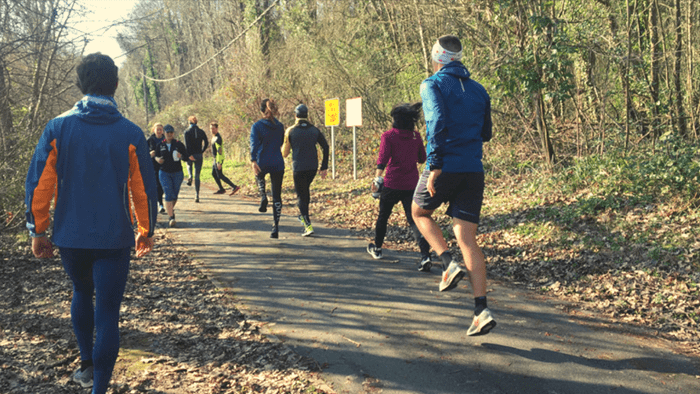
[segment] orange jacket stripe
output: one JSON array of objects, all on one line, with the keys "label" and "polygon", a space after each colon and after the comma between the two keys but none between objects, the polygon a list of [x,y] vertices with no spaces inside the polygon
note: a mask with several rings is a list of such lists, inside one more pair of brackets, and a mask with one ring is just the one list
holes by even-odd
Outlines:
[{"label": "orange jacket stripe", "polygon": [[130,165],[129,186],[136,216],[138,223],[138,232],[144,236],[149,237],[154,235],[148,231],[151,228],[148,199],[146,192],[136,151],[136,147],[133,145],[129,145],[129,159]]},{"label": "orange jacket stripe", "polygon": [[55,139],[50,142],[52,148],[48,156],[37,185],[32,194],[33,196],[32,201],[31,212],[34,217],[35,231],[36,234],[43,234],[47,229],[50,222],[50,217],[49,213],[51,200],[56,190],[57,180],[57,174],[56,170],[57,156],[56,140]]}]

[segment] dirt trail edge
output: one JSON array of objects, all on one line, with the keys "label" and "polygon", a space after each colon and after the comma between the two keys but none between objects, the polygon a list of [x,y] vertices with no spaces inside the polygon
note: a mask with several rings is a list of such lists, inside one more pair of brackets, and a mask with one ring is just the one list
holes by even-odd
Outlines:
[{"label": "dirt trail edge", "polygon": [[499,324],[490,335],[480,337],[466,337],[466,331],[471,322],[473,300],[465,280],[452,292],[438,293],[439,267],[428,273],[417,272],[418,254],[385,250],[383,260],[373,260],[365,250],[366,242],[346,230],[330,228],[314,221],[315,236],[303,239],[295,207],[284,207],[279,239],[269,239],[272,213],[259,213],[257,202],[239,196],[215,195],[203,184],[199,203],[194,203],[194,189],[183,184],[177,207],[178,227],[166,230],[191,253],[218,286],[228,288],[234,293],[241,311],[265,323],[263,332],[280,340],[302,355],[313,358],[323,370],[322,377],[339,393],[693,393],[700,393],[700,378],[696,360],[670,351],[667,343],[652,336],[622,334],[618,328],[592,315],[564,313],[564,304],[497,282],[489,282],[489,304]]}]

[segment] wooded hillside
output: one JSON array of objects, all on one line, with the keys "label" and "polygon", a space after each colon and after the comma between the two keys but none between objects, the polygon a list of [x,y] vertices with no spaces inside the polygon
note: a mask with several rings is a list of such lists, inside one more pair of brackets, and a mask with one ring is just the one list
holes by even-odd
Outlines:
[{"label": "wooded hillside", "polygon": [[[264,97],[274,97],[280,105],[283,124],[291,123],[293,107],[302,101],[309,106],[312,121],[322,124],[324,99],[363,97],[363,126],[359,132],[361,159],[371,160],[380,132],[389,125],[388,111],[395,103],[419,100],[418,85],[430,72],[428,52],[437,36],[450,33],[463,38],[465,61],[474,79],[482,83],[492,95],[496,136],[493,143],[505,161],[494,172],[531,167],[564,168],[576,158],[600,155],[610,151],[620,155],[643,151],[646,156],[668,153],[655,148],[658,141],[671,138],[697,146],[700,123],[700,33],[700,2],[689,0],[644,0],[572,2],[547,0],[439,0],[243,0],[141,0],[118,41],[128,56],[121,69],[117,99],[123,113],[146,130],[157,120],[184,129],[187,115],[197,114],[202,122],[217,118],[236,158],[244,158],[249,127],[258,117],[258,102]],[[46,121],[69,108],[80,95],[73,86],[75,65],[82,54],[83,39],[68,39],[72,24],[85,16],[79,2],[64,0],[5,0],[0,3],[0,119],[1,178],[0,205],[4,224],[18,224],[8,216],[21,213],[22,183],[32,149]],[[340,161],[350,154],[351,140],[341,125],[336,149]]]}]

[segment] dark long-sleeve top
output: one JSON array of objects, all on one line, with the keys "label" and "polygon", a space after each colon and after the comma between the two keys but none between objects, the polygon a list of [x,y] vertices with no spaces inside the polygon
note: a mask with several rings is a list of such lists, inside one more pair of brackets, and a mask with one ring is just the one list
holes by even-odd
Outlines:
[{"label": "dark long-sleeve top", "polygon": [[187,149],[187,157],[197,154],[202,154],[207,148],[209,144],[208,139],[205,132],[201,129],[195,124],[190,124],[189,128],[185,130],[184,135],[185,145]]},{"label": "dark long-sleeve top", "polygon": [[[161,166],[161,171],[172,173],[180,171],[182,173],[182,161],[186,160],[187,150],[185,146],[182,142],[173,139],[169,145],[165,140],[160,143],[159,144],[156,151],[156,157],[165,159]],[[173,151],[177,151],[181,153],[182,156],[180,160],[175,161],[173,157]]]},{"label": "dark long-sleeve top", "polygon": [[329,146],[323,133],[306,119],[297,119],[296,123],[286,130],[284,144],[282,150],[283,157],[287,157],[290,151],[292,152],[293,168],[294,172],[314,170],[318,169],[318,158],[316,144],[318,143],[321,147],[323,152],[323,156],[320,169],[322,171],[327,170],[328,166],[329,152]]},{"label": "dark long-sleeve top", "polygon": [[388,188],[398,190],[410,190],[415,188],[419,179],[417,164],[426,162],[426,151],[421,137],[419,132],[411,130],[403,130],[392,128],[382,134],[381,138],[379,154],[377,161],[377,169],[385,170],[384,179],[384,185]]},{"label": "dark long-sleeve top", "polygon": [[272,121],[266,119],[262,119],[253,124],[250,135],[251,157],[251,161],[257,163],[263,172],[284,171],[284,160],[282,156],[281,148],[283,144],[285,131],[283,124],[276,119]]},{"label": "dark long-sleeve top", "polygon": [[[158,138],[156,134],[154,133],[147,139],[147,143],[149,148],[149,154],[150,156],[150,151],[156,151],[158,144],[163,141],[165,137]],[[156,172],[160,169],[160,165],[156,160],[156,156],[155,156],[153,157],[152,158],[152,162],[154,169]]]}]

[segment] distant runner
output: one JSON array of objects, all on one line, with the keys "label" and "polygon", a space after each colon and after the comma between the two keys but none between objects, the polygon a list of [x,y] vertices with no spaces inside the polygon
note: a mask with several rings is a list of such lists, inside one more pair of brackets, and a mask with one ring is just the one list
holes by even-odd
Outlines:
[{"label": "distant runner", "polygon": [[[380,192],[379,212],[375,227],[375,242],[368,245],[366,250],[374,259],[382,259],[382,246],[386,234],[388,221],[392,213],[393,208],[398,202],[402,203],[407,221],[413,232],[421,253],[421,258],[418,269],[425,272],[429,272],[432,265],[430,254],[430,246],[423,236],[414,222],[411,211],[411,203],[413,194],[419,178],[417,165],[426,162],[426,153],[422,138],[419,132],[415,130],[415,123],[420,117],[421,102],[411,105],[406,103],[395,106],[390,113],[393,120],[392,128],[382,134],[375,176],[376,181],[372,183],[372,192]],[[379,178],[384,174],[382,189],[378,190]]]},{"label": "distant runner", "polygon": [[268,203],[266,189],[265,176],[270,173],[271,187],[273,202],[273,225],[270,238],[279,238],[279,223],[282,207],[281,190],[284,173],[284,160],[281,153],[285,133],[284,126],[274,117],[279,114],[276,104],[270,99],[266,98],[262,100],[260,107],[263,117],[251,127],[250,141],[252,166],[261,197],[259,212],[266,212]]},{"label": "distant runner", "polygon": [[187,162],[188,178],[187,185],[191,187],[193,178],[194,176],[195,192],[195,202],[199,202],[200,180],[200,175],[203,162],[203,153],[207,148],[209,143],[205,132],[196,125],[198,121],[196,116],[191,116],[188,118],[189,126],[184,133],[184,140],[187,151]]},{"label": "distant runner", "polygon": [[303,227],[301,236],[311,236],[314,232],[309,215],[310,193],[310,186],[316,175],[318,168],[318,157],[316,143],[322,147],[323,155],[320,170],[321,179],[325,179],[328,166],[329,152],[329,146],[322,132],[308,121],[308,109],[304,104],[300,104],[295,109],[296,124],[286,130],[282,153],[284,157],[288,156],[291,149],[293,162],[293,179],[298,200],[299,218]]},{"label": "distant runner", "polygon": [[223,163],[225,159],[223,147],[223,140],[221,135],[218,130],[218,122],[212,121],[209,126],[212,135],[211,148],[214,161],[212,171],[212,175],[219,188],[214,194],[224,194],[225,190],[222,185],[221,181],[222,181],[229,185],[232,189],[229,195],[233,195],[240,190],[240,187],[236,185],[228,178],[223,173]]},{"label": "distant runner", "polygon": [[487,306],[486,287],[486,272],[484,256],[476,241],[476,237],[483,199],[484,177],[482,158],[483,142],[491,140],[492,130],[490,97],[482,85],[470,78],[470,73],[460,60],[462,56],[462,46],[458,37],[448,35],[438,38],[431,51],[434,74],[422,82],[420,90],[427,129],[427,165],[416,188],[414,196],[413,216],[417,226],[441,259],[444,271],[438,290],[445,291],[453,289],[464,276],[466,272],[451,255],[440,228],[432,217],[433,211],[447,201],[449,205],[446,214],[453,218],[454,233],[470,275],[475,301],[474,320],[466,335],[470,336],[487,334],[497,324]]},{"label": "distant runner", "polygon": [[157,182],[158,208],[160,213],[165,213],[166,211],[163,204],[163,190],[160,181],[159,177],[160,165],[157,161],[155,157],[157,147],[159,143],[163,141],[165,137],[162,123],[155,123],[153,127],[153,134],[149,137],[147,141],[149,148],[151,158],[155,173],[155,177]]},{"label": "distant runner", "polygon": [[157,148],[156,155],[157,160],[161,167],[159,175],[165,196],[165,206],[169,219],[169,227],[176,227],[174,208],[176,204],[183,179],[182,159],[186,157],[187,151],[186,147],[181,142],[174,139],[174,127],[168,124],[164,126],[165,136],[165,140],[160,143]]}]

